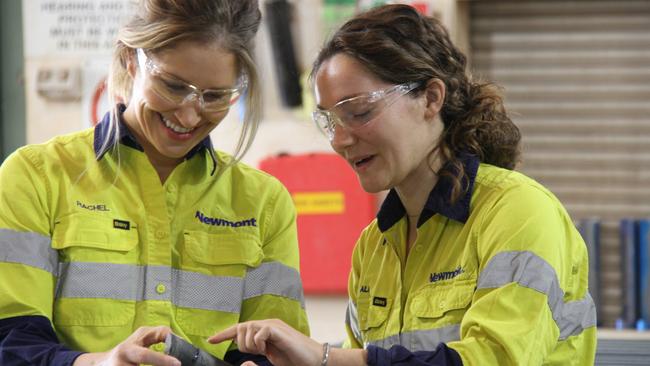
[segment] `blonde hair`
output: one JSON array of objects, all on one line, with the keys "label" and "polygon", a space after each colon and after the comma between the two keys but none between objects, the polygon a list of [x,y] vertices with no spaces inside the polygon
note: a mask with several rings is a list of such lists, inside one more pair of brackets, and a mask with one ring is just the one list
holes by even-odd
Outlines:
[{"label": "blonde hair", "polygon": [[140,48],[154,52],[173,47],[181,42],[192,42],[200,44],[216,43],[224,49],[233,53],[236,58],[240,74],[245,74],[248,81],[248,88],[244,95],[246,108],[241,133],[233,154],[233,158],[224,168],[237,163],[250,147],[258,128],[261,105],[259,80],[256,67],[251,56],[254,37],[259,27],[261,16],[257,0],[141,0],[136,13],[130,21],[120,29],[113,54],[113,59],[109,72],[107,86],[110,104],[112,106],[109,130],[102,151],[110,141],[116,141],[119,134],[118,113],[118,103],[130,100],[133,81],[127,70],[127,61],[135,56],[135,49]]}]

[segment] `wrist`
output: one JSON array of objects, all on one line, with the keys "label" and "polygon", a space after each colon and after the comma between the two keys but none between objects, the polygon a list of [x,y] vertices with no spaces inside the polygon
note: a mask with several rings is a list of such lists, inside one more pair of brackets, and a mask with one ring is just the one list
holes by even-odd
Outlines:
[{"label": "wrist", "polygon": [[320,366],[327,366],[329,359],[331,345],[327,342],[325,342],[322,347],[322,354]]},{"label": "wrist", "polygon": [[331,346],[328,363],[328,366],[363,366],[367,365],[368,352],[364,349],[348,349],[332,347]]},{"label": "wrist", "polygon": [[72,365],[76,366],[97,365],[106,360],[107,353],[105,352],[101,353],[83,353],[76,357]]}]

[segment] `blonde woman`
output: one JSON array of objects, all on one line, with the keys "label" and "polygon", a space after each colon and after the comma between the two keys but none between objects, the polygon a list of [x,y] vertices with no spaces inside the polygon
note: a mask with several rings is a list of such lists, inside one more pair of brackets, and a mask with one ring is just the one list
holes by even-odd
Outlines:
[{"label": "blonde woman", "polygon": [[[257,73],[251,57],[252,41],[260,22],[260,11],[255,0],[142,0],[134,18],[119,33],[108,85],[116,105],[94,129],[55,138],[47,143],[20,148],[0,167],[0,363],[4,365],[181,365],[176,359],[162,354],[160,344],[171,331],[212,354],[236,364],[249,360],[265,363],[264,357],[240,353],[231,342],[213,346],[205,340],[216,331],[245,320],[278,317],[307,335],[308,329],[300,279],[294,206],[288,193],[277,179],[237,162],[252,141],[258,121],[259,97]],[[235,157],[214,149],[208,135],[225,117],[233,103],[245,98],[245,120]]]}]

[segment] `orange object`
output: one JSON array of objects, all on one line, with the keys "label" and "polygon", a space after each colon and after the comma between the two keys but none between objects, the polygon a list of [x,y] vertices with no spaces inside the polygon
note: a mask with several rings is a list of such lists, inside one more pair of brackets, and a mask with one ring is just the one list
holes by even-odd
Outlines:
[{"label": "orange object", "polygon": [[429,4],[428,4],[425,2],[423,2],[413,1],[410,5],[420,12],[422,14],[427,15],[431,15],[430,9],[429,8]]},{"label": "orange object", "polygon": [[260,169],[274,175],[287,187],[296,205],[298,234],[300,253],[301,274],[305,293],[331,294],[347,293],[347,281],[350,268],[352,250],[361,232],[376,215],[375,197],[363,191],[354,172],[347,162],[335,154],[321,153],[300,155],[284,155],[268,158],[260,162]]}]

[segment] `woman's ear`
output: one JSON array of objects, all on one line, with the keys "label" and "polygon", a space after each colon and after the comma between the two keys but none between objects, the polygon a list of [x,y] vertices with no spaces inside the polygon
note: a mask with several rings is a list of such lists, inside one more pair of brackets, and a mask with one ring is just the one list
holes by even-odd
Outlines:
[{"label": "woman's ear", "polygon": [[426,101],[425,118],[429,119],[437,116],[441,110],[443,106],[445,98],[446,88],[445,84],[441,80],[437,78],[433,78],[426,82],[426,87],[425,91],[426,95]]},{"label": "woman's ear", "polygon": [[137,58],[135,50],[131,49],[125,57],[125,61],[124,59],[126,69],[128,73],[131,77],[133,79],[135,79],[136,74],[138,66],[137,63]]}]

